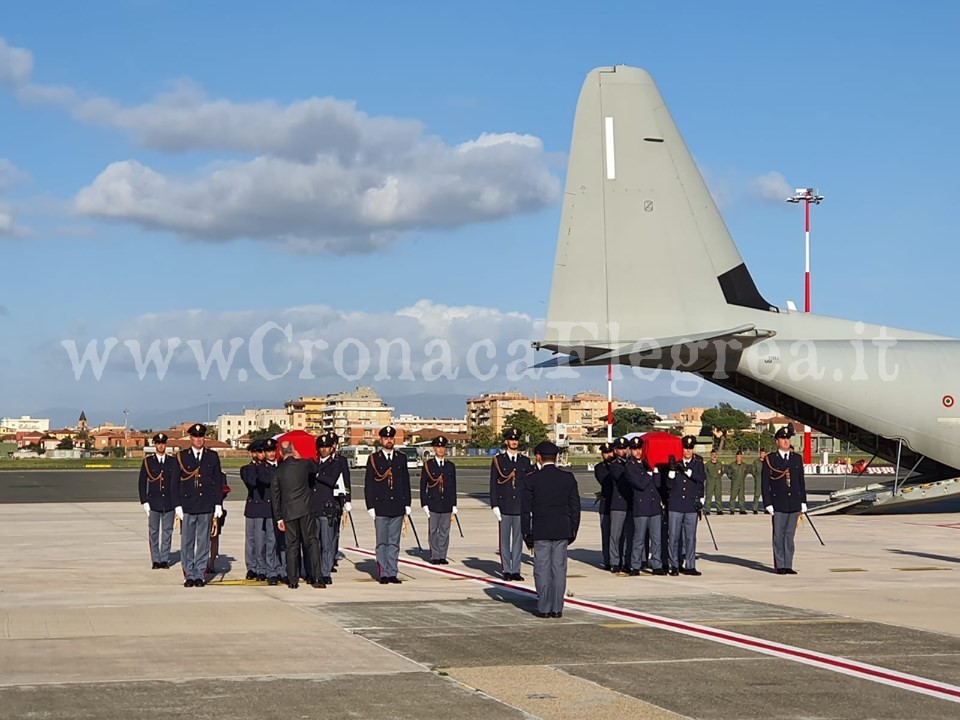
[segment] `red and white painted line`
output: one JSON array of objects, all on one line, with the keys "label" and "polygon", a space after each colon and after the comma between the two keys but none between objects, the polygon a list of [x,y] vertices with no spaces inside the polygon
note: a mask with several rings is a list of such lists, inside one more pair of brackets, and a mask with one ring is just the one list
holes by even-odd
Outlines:
[{"label": "red and white painted line", "polygon": [[[813,666],[854,677],[954,702],[960,703],[960,687],[953,685],[843,658],[714,628],[601,603],[574,598],[564,598],[565,605],[599,615],[648,626]],[[521,595],[536,597],[536,589],[520,584],[484,576],[404,558],[399,558],[400,565],[503,588]],[[357,547],[346,547],[341,550],[375,558],[375,552]]]}]

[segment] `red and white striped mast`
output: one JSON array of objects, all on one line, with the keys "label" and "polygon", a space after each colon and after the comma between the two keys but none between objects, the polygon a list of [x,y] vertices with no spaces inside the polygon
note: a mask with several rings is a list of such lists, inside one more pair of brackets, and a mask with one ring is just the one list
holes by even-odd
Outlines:
[{"label": "red and white striped mast", "polygon": [[612,363],[608,365],[607,381],[608,389],[607,437],[608,444],[613,442],[613,397],[612,392],[613,370],[613,365]]},{"label": "red and white striped mast", "polygon": [[[810,249],[810,204],[820,204],[824,198],[816,188],[796,188],[794,196],[786,198],[786,202],[795,203],[804,202],[805,208],[805,269],[804,274],[805,296],[805,313],[810,313],[811,309]],[[803,459],[805,464],[812,464],[811,429],[808,425],[804,427],[804,444]]]}]

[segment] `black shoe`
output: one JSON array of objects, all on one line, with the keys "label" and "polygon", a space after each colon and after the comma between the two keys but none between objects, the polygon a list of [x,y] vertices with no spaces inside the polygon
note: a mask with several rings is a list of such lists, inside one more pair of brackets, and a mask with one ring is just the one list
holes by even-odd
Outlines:
[{"label": "black shoe", "polygon": [[657,568],[652,571],[652,574],[658,576],[662,576],[666,575],[666,571],[661,567],[662,568]]},{"label": "black shoe", "polygon": [[520,582],[524,581],[524,577],[520,574],[516,573],[518,574],[514,574],[513,579],[516,581]]},{"label": "black shoe", "polygon": [[447,559],[442,559],[438,561],[438,564],[444,565],[448,565],[449,563]]},{"label": "black shoe", "polygon": [[159,565],[160,569],[169,569],[169,562],[160,562]]},{"label": "black shoe", "polygon": [[685,569],[681,571],[683,574],[693,576],[701,576],[702,574],[701,572],[695,569]]},{"label": "black shoe", "polygon": [[794,575],[798,574],[797,571],[788,568],[788,569],[785,570],[785,574]]},{"label": "black shoe", "polygon": [[746,510],[740,510],[739,514],[744,515],[748,514]]},{"label": "black shoe", "polygon": [[334,565],[331,570],[332,574],[333,573],[338,571],[336,565]]},{"label": "black shoe", "polygon": [[775,570],[775,572],[776,574],[783,575],[787,574],[786,570],[781,568],[779,568]]},{"label": "black shoe", "polygon": [[552,618],[562,618],[562,612],[553,612],[548,614]]},{"label": "black shoe", "polygon": [[601,564],[600,569],[604,571],[610,571],[611,568],[610,568],[609,564]]},{"label": "black shoe", "polygon": [[402,584],[402,581],[396,576],[392,576],[388,578],[388,582],[392,584]]},{"label": "black shoe", "polygon": [[322,589],[326,588],[326,585],[322,580],[311,583],[312,588]]},{"label": "black shoe", "polygon": [[264,574],[258,574],[256,577],[257,580],[263,582],[263,581],[267,581],[267,576]]},{"label": "black shoe", "polygon": [[430,557],[429,562],[432,565],[436,565],[440,564],[439,560],[432,558],[431,559]]},{"label": "black shoe", "polygon": [[630,576],[638,576],[640,575],[640,571],[636,569],[631,569],[627,574]]},{"label": "black shoe", "polygon": [[388,584],[389,580],[385,577],[381,577],[378,582],[380,583],[378,584],[384,585]]},{"label": "black shoe", "polygon": [[184,587],[194,587],[195,582],[191,579],[186,579],[184,583]]},{"label": "black shoe", "polygon": [[201,579],[196,579],[194,582],[194,586],[197,587],[204,587],[206,583],[204,579],[200,578]]},{"label": "black shoe", "polygon": [[152,569],[158,569],[160,565],[158,562],[153,562],[152,565]]},{"label": "black shoe", "polygon": [[612,574],[619,574],[621,570],[620,566],[611,566],[609,570]]},{"label": "black shoe", "polygon": [[248,570],[245,577],[245,580],[255,580],[257,576],[257,574],[251,570]]},{"label": "black shoe", "polygon": [[541,612],[536,610],[533,614],[537,617],[543,619],[550,618],[552,617],[552,613]]},{"label": "black shoe", "polygon": [[679,572],[677,568],[671,567],[669,570],[669,575],[672,576],[676,576],[680,573]]},{"label": "black shoe", "polygon": [[290,589],[298,589],[299,585],[299,582],[294,582],[292,583],[288,583],[289,590]]},{"label": "black shoe", "polygon": [[275,577],[270,577],[267,582],[269,586],[275,586],[279,584],[279,580],[278,578],[274,576]]},{"label": "black shoe", "polygon": [[753,514],[758,514],[758,510],[752,510]]},{"label": "black shoe", "polygon": [[289,580],[287,576],[281,576],[280,575],[279,580],[282,584],[288,585],[289,584]]}]

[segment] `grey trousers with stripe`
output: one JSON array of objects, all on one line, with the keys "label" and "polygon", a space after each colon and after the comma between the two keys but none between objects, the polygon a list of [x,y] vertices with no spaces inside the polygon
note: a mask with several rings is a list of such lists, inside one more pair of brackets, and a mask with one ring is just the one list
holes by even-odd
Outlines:
[{"label": "grey trousers with stripe", "polygon": [[431,512],[429,517],[428,526],[429,537],[430,559],[446,559],[449,543],[452,513],[439,513]]},{"label": "grey trousers with stripe", "polygon": [[161,512],[151,510],[148,519],[149,544],[152,563],[165,563],[169,562],[175,513],[171,511]]},{"label": "grey trousers with stripe", "polygon": [[773,546],[774,564],[776,569],[792,569],[795,546],[794,539],[800,512],[787,513],[775,511],[772,519],[773,523]]},{"label": "grey trousers with stripe", "polygon": [[396,577],[398,573],[398,563],[403,516],[387,517],[376,516],[375,521],[376,545],[376,555],[380,577]]},{"label": "grey trousers with stripe", "polygon": [[542,613],[553,613],[562,612],[566,587],[567,573],[567,552],[568,540],[536,540],[534,544],[534,577],[538,598],[538,610]]},{"label": "grey trousers with stripe", "polygon": [[210,535],[212,527],[213,514],[185,514],[182,522],[181,557],[183,569],[186,579],[197,580],[204,578],[210,555]]},{"label": "grey trousers with stripe", "polygon": [[520,574],[523,542],[521,534],[521,528],[520,515],[509,515],[503,514],[499,526],[499,542],[502,570],[503,574]]},{"label": "grey trousers with stripe", "polygon": [[679,568],[679,546],[682,537],[684,548],[684,564],[687,569],[696,569],[696,535],[698,518],[697,513],[684,513],[673,511],[669,511],[668,541],[669,545],[669,560],[671,568]]}]

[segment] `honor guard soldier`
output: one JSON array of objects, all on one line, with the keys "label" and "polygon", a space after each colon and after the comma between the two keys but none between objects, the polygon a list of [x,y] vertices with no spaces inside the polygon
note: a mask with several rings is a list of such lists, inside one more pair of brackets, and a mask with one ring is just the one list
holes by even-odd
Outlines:
[{"label": "honor guard soldier", "polygon": [[618,574],[622,572],[629,573],[633,540],[633,526],[631,506],[632,492],[623,485],[623,476],[628,458],[629,441],[623,436],[613,442],[614,457],[611,466],[612,485],[610,507],[610,536],[608,548],[611,573]]},{"label": "honor guard soldier", "polygon": [[604,442],[599,445],[602,460],[594,466],[594,472],[595,478],[600,486],[600,490],[597,494],[599,503],[598,511],[600,520],[602,564],[601,569],[610,570],[609,540],[610,536],[610,507],[613,491],[613,479],[611,473],[610,465],[614,457],[612,443]]},{"label": "honor guard soldier", "polygon": [[727,467],[726,471],[731,483],[730,488],[730,493],[729,510],[732,515],[735,511],[735,507],[739,507],[739,513],[742,515],[747,514],[745,499],[745,482],[751,469],[750,465],[743,463],[743,455],[742,450],[737,450],[735,457],[735,462]]},{"label": "honor guard soldier", "polygon": [[[273,527],[272,504],[268,487],[261,483],[260,465],[263,461],[263,440],[257,440],[250,443],[248,449],[251,455],[251,462],[239,469],[241,480],[247,489],[247,496],[244,507],[245,527],[245,563],[247,568],[246,579],[266,581],[268,577],[267,550],[267,537],[273,535]],[[276,543],[270,543],[275,548]]]},{"label": "honor guard soldier", "polygon": [[406,455],[394,449],[396,430],[390,425],[379,430],[382,448],[368,457],[365,476],[365,501],[370,515],[375,523],[377,564],[380,584],[398,584],[402,582],[398,577],[398,563],[401,534],[404,516],[411,514],[411,489]]},{"label": "honor guard soldier", "polygon": [[790,437],[793,433],[791,425],[779,429],[775,434],[777,450],[766,455],[762,468],[762,493],[764,506],[767,513],[772,515],[774,568],[777,574],[797,574],[793,568],[794,540],[799,515],[807,511],[803,460],[800,455],[791,451]]},{"label": "honor guard soldier", "polygon": [[719,463],[717,451],[713,450],[710,455],[710,461],[705,464],[705,469],[706,477],[705,488],[704,513],[709,515],[715,499],[717,507],[717,515],[723,515],[722,488],[722,478],[724,470],[723,465]]},{"label": "honor guard soldier", "polygon": [[[341,519],[343,513],[350,514],[352,510],[351,499],[351,478],[349,464],[346,458],[339,453],[339,436],[334,432],[327,433],[334,442],[332,460],[336,463],[339,473],[336,487],[334,489],[334,495],[341,508]],[[334,545],[334,558],[332,572],[336,572],[338,561],[344,557],[339,550],[340,535],[342,524],[342,520],[335,526]]]},{"label": "honor guard soldier", "polygon": [[683,574],[699,576],[701,572],[696,569],[696,533],[699,513],[703,507],[701,500],[703,496],[706,477],[703,460],[693,452],[696,444],[696,436],[688,435],[682,439],[683,457],[681,462],[673,464],[667,474],[668,498],[668,534],[670,575],[677,576],[680,569],[679,555],[681,538],[684,544],[684,556],[685,566],[682,570]]},{"label": "honor guard soldier", "polygon": [[628,461],[624,469],[623,484],[632,491],[631,505],[634,528],[630,576],[639,575],[641,567],[647,564],[646,546],[649,546],[650,560],[654,575],[665,575],[662,565],[661,524],[662,509],[660,492],[661,480],[659,472],[647,464],[643,457],[643,440],[640,436],[630,439],[630,449],[633,455],[633,461]]},{"label": "honor guard soldier", "polygon": [[278,466],[277,457],[277,443],[275,439],[269,438],[262,441],[261,450],[258,454],[259,464],[259,483],[270,504],[272,515],[271,525],[272,529],[267,532],[266,543],[266,551],[267,577],[268,585],[275,586],[280,583],[288,583],[286,568],[285,538],[284,533],[280,531],[276,522],[279,518],[273,504],[272,488]]},{"label": "honor guard soldier", "polygon": [[546,441],[537,445],[534,450],[539,469],[525,477],[521,490],[521,528],[525,543],[534,553],[534,577],[538,600],[537,618],[562,618],[567,576],[567,547],[576,540],[580,521],[580,497],[577,483],[573,473],[559,468],[555,465],[559,450],[554,443]]},{"label": "honor guard soldier", "polygon": [[441,435],[433,439],[431,445],[434,449],[435,457],[428,460],[423,464],[420,480],[420,499],[421,505],[428,519],[430,559],[431,564],[448,565],[447,554],[452,516],[457,513],[457,493],[456,470],[455,464],[445,459],[448,439]]},{"label": "honor guard soldier", "polygon": [[340,524],[342,513],[342,506],[334,494],[340,474],[340,469],[333,456],[335,443],[334,438],[327,432],[317,437],[315,443],[318,456],[316,473],[313,478],[311,508],[316,518],[318,533],[320,580],[326,585],[332,584],[331,576],[336,552],[335,541],[336,530]]},{"label": "honor guard soldier", "polygon": [[534,469],[528,457],[519,453],[520,431],[515,428],[506,428],[503,433],[506,450],[495,455],[491,464],[490,475],[490,501],[492,510],[499,522],[499,547],[501,562],[501,574],[504,580],[520,581],[524,579],[520,572],[523,542],[520,521],[521,507],[520,503],[522,486],[525,476]]},{"label": "honor guard soldier", "polygon": [[191,440],[191,446],[179,452],[176,457],[178,476],[175,493],[175,511],[182,524],[181,551],[185,579],[184,587],[203,587],[210,553],[210,542],[214,529],[214,522],[223,516],[223,475],[218,454],[214,450],[203,447],[207,428],[202,424],[196,423],[187,430]]},{"label": "honor guard soldier", "polygon": [[166,458],[165,452],[168,435],[159,432],[153,438],[155,449],[154,455],[144,457],[139,476],[139,496],[141,504],[148,518],[148,538],[153,569],[169,569],[169,560],[176,504],[174,494],[177,477],[175,460]]}]

